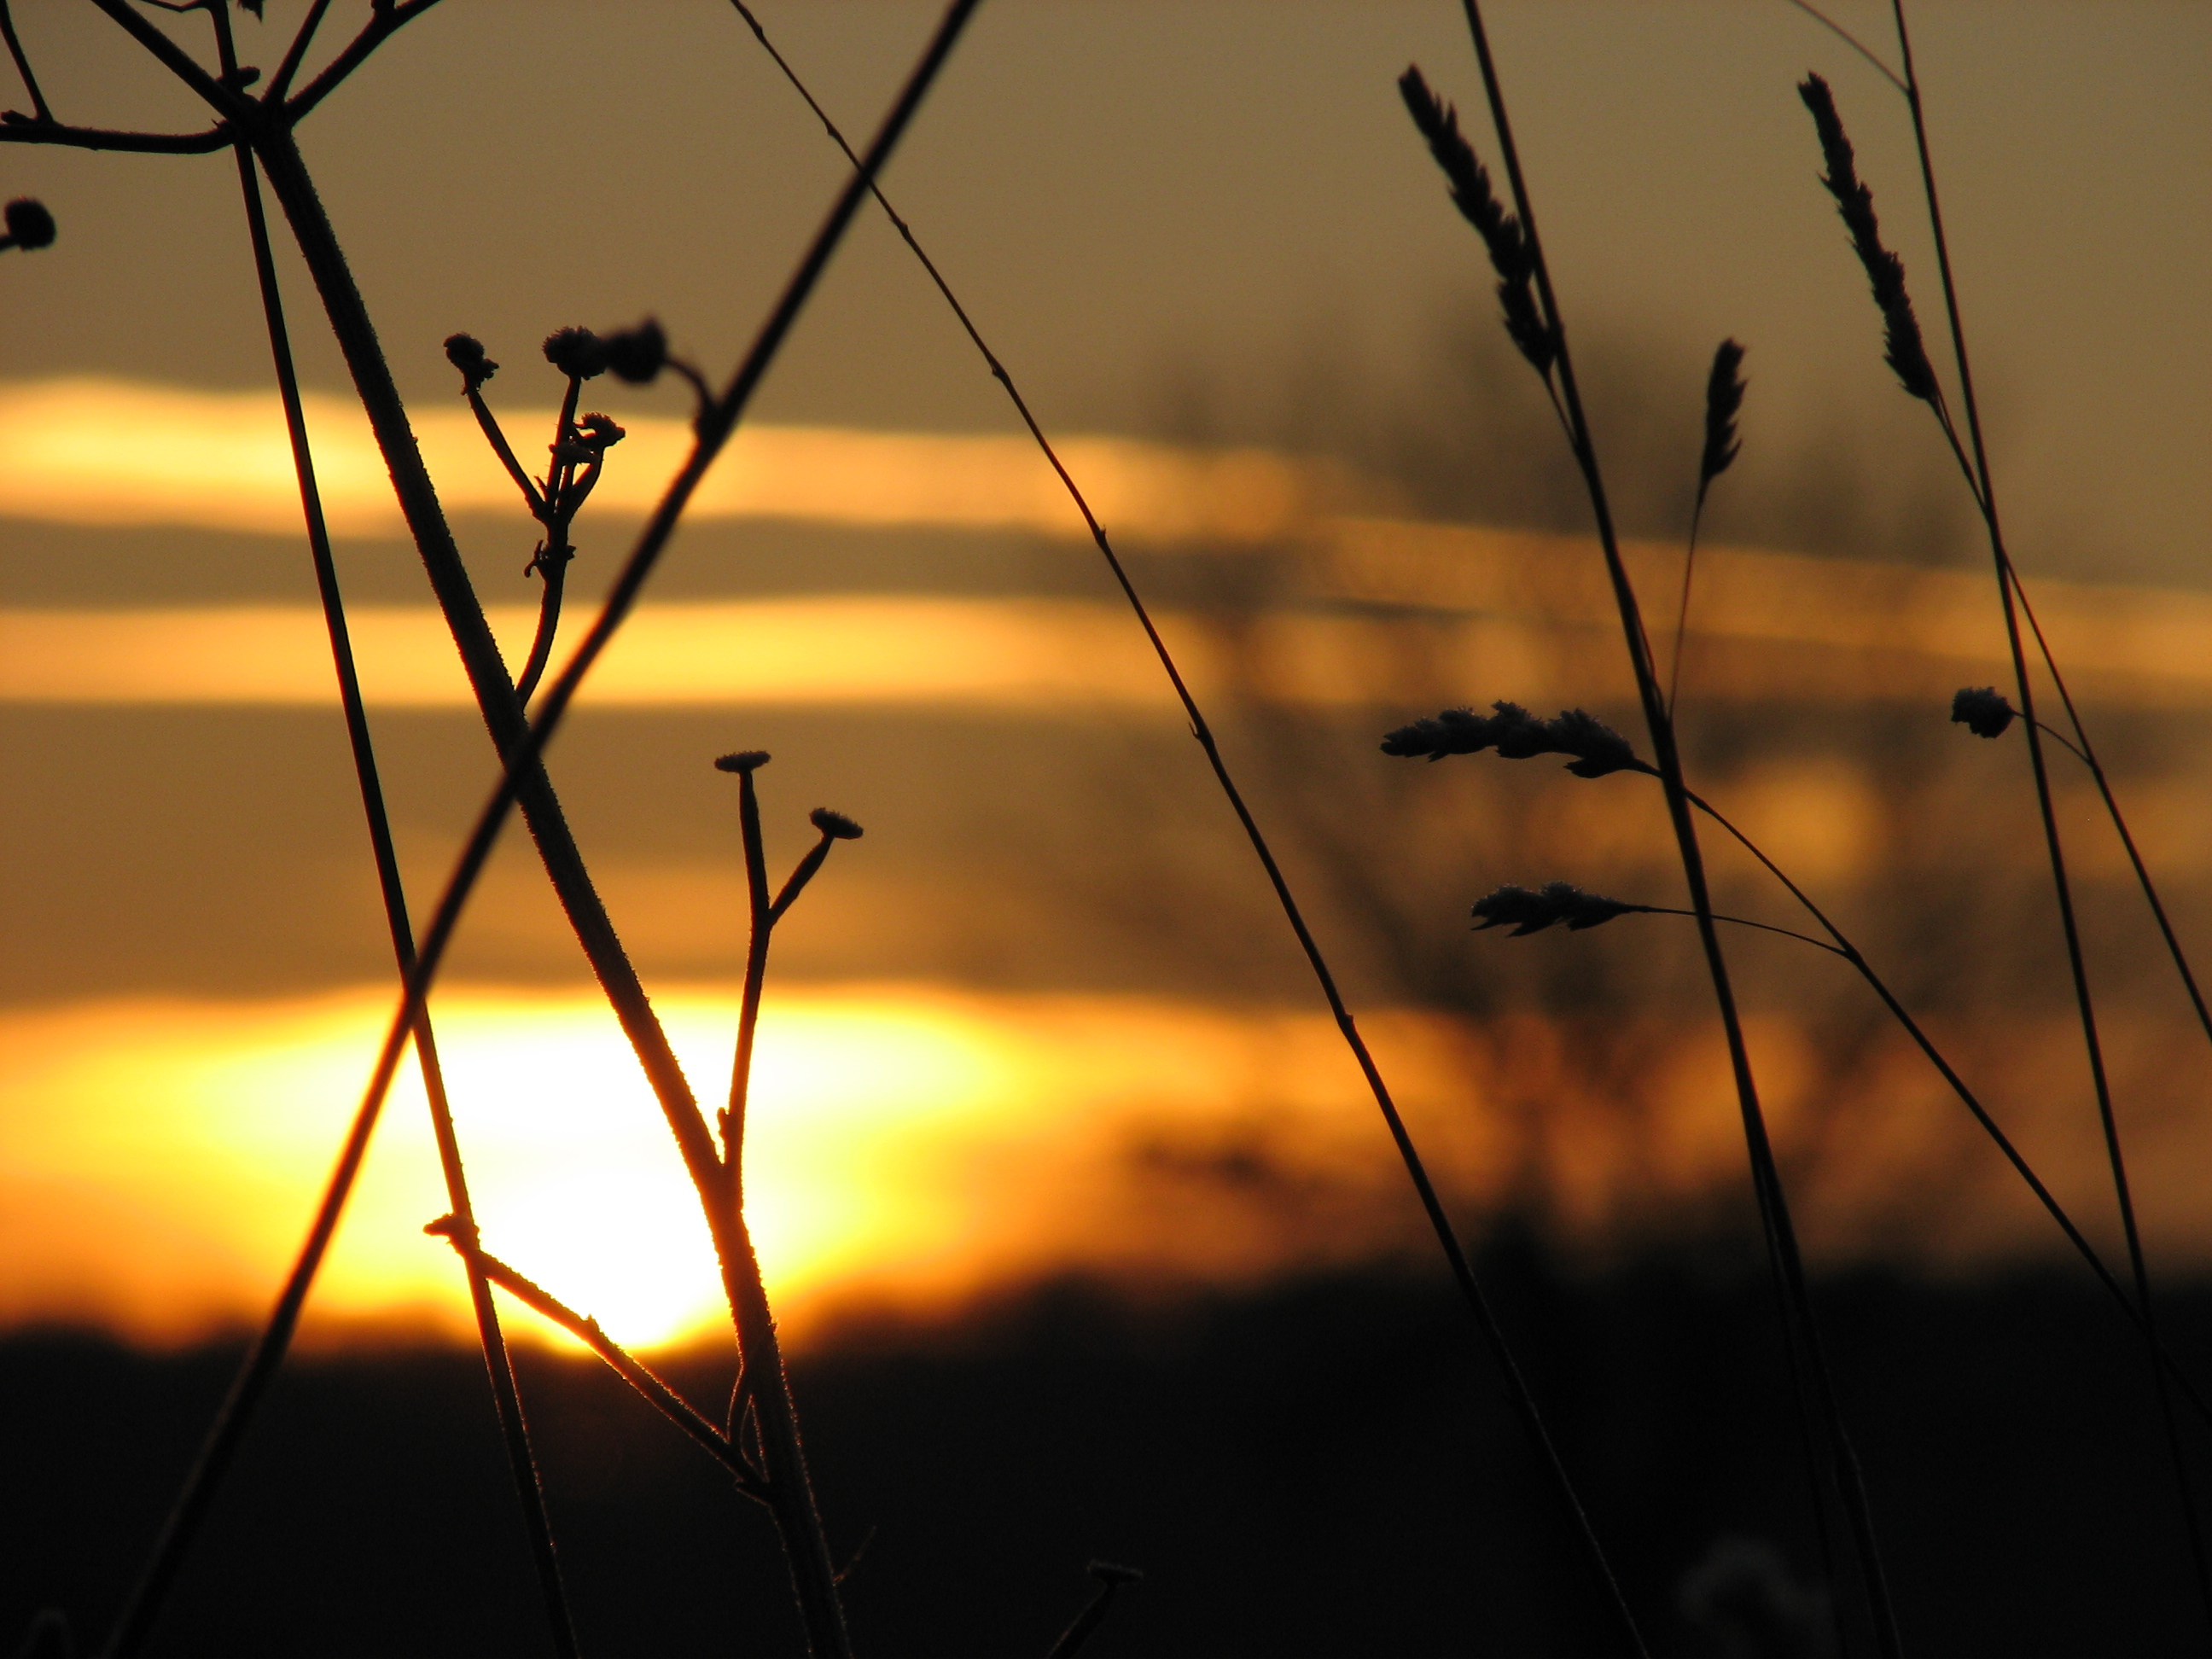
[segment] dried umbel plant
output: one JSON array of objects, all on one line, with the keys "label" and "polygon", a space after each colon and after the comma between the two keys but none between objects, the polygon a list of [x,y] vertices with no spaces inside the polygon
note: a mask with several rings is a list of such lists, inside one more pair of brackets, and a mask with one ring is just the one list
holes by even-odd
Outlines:
[{"label": "dried umbel plant", "polygon": [[[311,5],[268,76],[240,64],[228,7],[206,0],[169,8],[205,22],[214,38],[212,68],[125,0],[91,0],[205,107],[212,124],[193,132],[138,132],[76,126],[47,107],[10,26],[6,42],[38,113],[0,122],[0,141],[183,156],[230,151],[236,163],[318,576],[404,988],[311,1228],[106,1645],[114,1659],[142,1648],[289,1344],[349,1198],[404,1053],[412,1045],[422,1059],[453,1215],[527,1519],[556,1654],[574,1654],[575,1644],[501,1342],[492,1318],[429,1036],[427,998],[469,896],[508,819],[520,808],[550,883],[652,1087],[693,1183],[703,1193],[724,1189],[728,1175],[704,1116],[590,876],[542,761],[581,684],[635,605],[706,471],[733,433],[869,191],[959,40],[977,0],[951,0],[850,178],[845,180],[744,356],[719,388],[667,358],[665,337],[652,324],[608,339],[605,368],[622,379],[647,380],[665,362],[690,378],[702,398],[690,451],[649,516],[592,625],[526,715],[439,503],[377,332],[297,141],[296,128],[394,34],[430,9],[435,0],[376,0],[365,23],[299,84],[330,6]],[[264,179],[276,195],[328,319],[499,757],[499,777],[418,939],[407,915],[332,569],[260,194]],[[804,1481],[782,1482],[780,1514],[801,1517],[783,1531],[809,1647],[825,1655],[848,1651],[835,1577]],[[463,380],[480,391],[490,360],[464,351]],[[734,1245],[717,1236],[727,1278]]]},{"label": "dried umbel plant", "polygon": [[466,333],[455,333],[444,342],[445,356],[463,378],[463,395],[492,450],[521,493],[526,508],[545,532],[523,572],[540,577],[543,591],[538,623],[514,692],[526,707],[547,666],[558,628],[567,567],[577,553],[569,536],[574,521],[600,478],[607,452],[627,434],[605,413],[577,413],[583,382],[614,369],[617,378],[635,385],[649,385],[668,362],[665,337],[657,323],[602,337],[586,328],[565,327],[547,337],[541,348],[546,361],[567,377],[567,387],[555,423],[547,469],[541,477],[525,469],[482,393],[499,368],[479,340]]}]

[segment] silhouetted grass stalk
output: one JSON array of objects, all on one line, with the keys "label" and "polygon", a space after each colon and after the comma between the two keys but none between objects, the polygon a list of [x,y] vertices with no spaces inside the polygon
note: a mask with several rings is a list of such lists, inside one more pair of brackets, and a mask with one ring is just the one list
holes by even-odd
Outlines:
[{"label": "silhouetted grass stalk", "polygon": [[[1449,709],[1387,732],[1381,747],[1387,755],[1435,760],[1493,750],[1508,760],[1559,754],[1571,757],[1567,771],[1585,780],[1631,774],[1658,779],[1657,769],[1641,759],[1622,735],[1579,708],[1545,721],[1516,703],[1499,702],[1492,715],[1477,715],[1469,708]],[[1719,921],[1794,938],[1847,960],[1869,985],[1960,1098],[2085,1259],[2131,1322],[2142,1328],[2138,1306],[2057,1200],[1861,951],[1820,906],[1744,831],[1696,792],[1685,790],[1689,801],[1743,847],[1829,935],[1832,943],[1747,918],[1716,915]],[[1642,905],[1591,895],[1561,881],[1536,890],[1514,886],[1499,888],[1474,908],[1480,927],[1514,925],[1516,937],[1563,923],[1578,932],[1630,913],[1694,915],[1672,907]],[[1969,724],[1978,736],[1995,737],[2008,727],[2015,711],[1993,691],[1967,691],[1954,700],[1954,720]],[[2162,1345],[2160,1356],[2192,1403],[2212,1424],[2212,1407]]]},{"label": "silhouetted grass stalk", "polygon": [[[2206,1563],[2201,1521],[2174,1416],[2165,1366],[2158,1363],[2155,1307],[2120,1135],[2056,811],[2016,605],[2019,580],[2005,543],[1941,206],[1922,98],[1902,0],[1891,0],[1903,74],[1888,76],[1899,88],[1910,112],[1928,216],[1944,296],[1947,322],[1967,435],[1964,445],[1931,369],[1924,386],[1900,368],[1905,390],[1928,403],[1959,465],[1984,526],[1991,556],[2076,1007],[2106,1155],[2152,1363],[2154,1387],[2184,1518],[2191,1566],[2209,1626],[2212,1624],[2212,1571]],[[1860,258],[1870,270],[1892,344],[1889,361],[1897,368],[1898,307],[1886,295],[1878,273],[1870,195],[1851,172],[1852,153],[1825,82],[1812,75],[1799,89],[1815,121],[1828,164],[1827,186],[1837,198]],[[1902,301],[1904,273],[1894,255],[1882,254],[1894,278],[1896,296]]]},{"label": "silhouetted grass stalk", "polygon": [[[1901,1650],[1862,1471],[1846,1431],[1813,1310],[1795,1231],[1773,1152],[1711,901],[1700,848],[1687,799],[1671,715],[1661,689],[1638,600],[1622,558],[1591,431],[1583,406],[1564,325],[1478,0],[1462,0],[1517,218],[1517,234],[1504,234],[1514,223],[1504,219],[1498,234],[1479,223],[1499,272],[1509,331],[1549,387],[1554,380],[1571,449],[1585,484],[1659,771],[1702,947],[1727,1041],[1756,1196],[1784,1311],[1785,1346],[1796,1364],[1796,1344],[1801,1341],[1826,1434],[1838,1487],[1853,1531],[1877,1643],[1893,1659]],[[1547,333],[1548,364],[1524,338],[1509,295],[1516,280],[1516,257],[1524,258]]]},{"label": "silhouetted grass stalk", "polygon": [[[955,316],[1066,491],[1147,639],[1217,781],[1244,833],[1330,1009],[1333,1020],[1370,1091],[1456,1285],[1505,1382],[1511,1401],[1636,1651],[1645,1652],[1642,1636],[1539,1407],[1387,1085],[1267,840],[1227,766],[1211,727],[1100,520],[1042,428],[1021,392],[915,233],[871,175],[871,193]],[[730,0],[735,9],[849,162],[861,165],[842,131],[771,40],[744,0]]]}]

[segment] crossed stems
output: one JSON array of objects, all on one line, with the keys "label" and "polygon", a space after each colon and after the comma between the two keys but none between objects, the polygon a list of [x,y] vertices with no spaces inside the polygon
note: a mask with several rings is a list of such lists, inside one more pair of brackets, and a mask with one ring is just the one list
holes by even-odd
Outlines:
[{"label": "crossed stems", "polygon": [[[0,122],[0,139],[164,153],[202,153],[238,142],[252,148],[284,210],[360,395],[405,517],[502,763],[499,781],[477,820],[428,922],[310,1233],[208,1439],[141,1582],[146,1617],[184,1553],[288,1346],[404,1050],[467,900],[511,811],[520,806],[556,892],[659,1103],[702,1197],[717,1189],[721,1163],[686,1080],[587,874],[543,766],[544,751],[582,682],[634,605],[708,467],[726,442],[813,292],[874,177],[892,154],[961,35],[978,0],[951,0],[853,177],[846,182],[729,382],[700,410],[692,451],[664,493],[568,666],[549,684],[535,721],[524,714],[441,508],[363,301],[292,135],[292,126],[395,31],[435,2],[380,5],[368,26],[295,99],[283,96],[328,3],[317,0],[264,100],[212,76],[123,0],[93,1],[216,111],[220,119],[208,133],[177,135],[120,133],[38,121]],[[810,1649],[840,1655],[850,1650],[831,1565],[793,1437],[793,1471],[775,1469],[777,1444],[764,1448],[797,1523],[783,1537]],[[768,1323],[756,1263],[714,1227],[726,1285],[743,1326]]]},{"label": "crossed stems", "polygon": [[[483,1251],[472,1227],[450,1214],[428,1224],[424,1231],[446,1238],[475,1272],[580,1339],[631,1388],[731,1471],[739,1490],[785,1519],[778,1484],[766,1468],[765,1437],[787,1423],[796,1429],[772,1322],[742,1345],[726,1426],[719,1430],[665,1382],[608,1337],[596,1319],[580,1315],[511,1266]],[[743,1215],[742,1159],[744,1108],[771,930],[820,870],[836,841],[858,839],[859,827],[839,814],[819,809],[811,817],[820,836],[772,899],[769,897],[754,771],[769,757],[758,750],[724,757],[716,765],[739,775],[741,831],[746,859],[751,924],[729,1107],[720,1115],[730,1182],[723,1198],[729,1206],[723,1225],[749,1237]],[[749,1428],[761,1455],[749,1455],[743,1443]],[[763,1399],[762,1377],[768,1377],[768,1398]]]},{"label": "crossed stems", "polygon": [[[1859,974],[1974,1118],[2113,1298],[2121,1311],[2152,1344],[2160,1366],[2180,1388],[2197,1414],[2212,1425],[2212,1404],[2157,1337],[2144,1312],[1989,1111],[1863,953],[1820,906],[1735,823],[1695,792],[1684,790],[1689,802],[1744,848],[1789,893],[1829,937],[1827,941],[1771,924],[1716,913],[1713,920],[1790,937],[1842,958]],[[1670,906],[1624,905],[1626,912],[1695,916],[1695,913]],[[1657,770],[1639,760],[1619,769],[1656,778]]]},{"label": "crossed stems", "polygon": [[[1622,556],[1593,432],[1582,403],[1571,351],[1479,0],[1462,1],[1510,192],[1513,213],[1505,212],[1471,154],[1454,178],[1455,195],[1490,247],[1508,329],[1552,398],[1585,488],[1666,799],[1668,812],[1730,1060],[1752,1182],[1783,1319],[1783,1336],[1816,1494],[1814,1508],[1826,1557],[1826,1526],[1802,1382],[1808,1379],[1826,1434],[1836,1490],[1850,1524],[1877,1644],[1887,1659],[1897,1659],[1902,1649],[1861,1466],[1847,1431],[1815,1314],[1712,906],[1702,852],[1685,786],[1675,730],[1634,587]],[[1437,160],[1445,161],[1456,130],[1443,109],[1425,110],[1427,90],[1414,70],[1400,85]],[[1631,1626],[1628,1634],[1640,1650],[1641,1636]]]},{"label": "crossed stems", "polygon": [[[2189,1541],[2191,1563],[2208,1623],[2212,1623],[2212,1565],[2208,1565],[2203,1526],[2173,1414],[2165,1367],[2156,1363],[2155,1314],[2148,1265],[2126,1166],[2045,754],[2019,613],[2027,611],[2041,656],[2067,710],[2082,757],[2105,788],[2093,745],[2032,611],[2006,544],[1937,185],[1922,95],[1903,0],[1891,0],[1890,7],[1902,73],[1893,72],[1872,52],[1816,9],[1796,0],[1802,9],[1838,33],[1882,72],[1908,105],[1924,203],[1937,263],[1968,442],[1964,444],[1931,368],[1924,388],[1906,387],[1928,403],[1956,461],[1985,528],[2026,733],[2042,829],[2105,1148],[2147,1339],[2151,1342],[2154,1388]],[[2193,1001],[2198,1001],[2194,982],[2139,859],[2134,862]],[[2212,1036],[2212,1022],[2198,1002],[2200,1018]],[[2106,804],[2118,823],[2118,813],[2107,788]],[[1902,267],[1895,274],[1901,294]]]}]

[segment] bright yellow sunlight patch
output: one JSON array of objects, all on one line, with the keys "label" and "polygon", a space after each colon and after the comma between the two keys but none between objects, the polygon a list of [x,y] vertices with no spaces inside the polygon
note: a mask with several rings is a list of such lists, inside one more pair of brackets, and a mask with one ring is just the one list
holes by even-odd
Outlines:
[{"label": "bright yellow sunlight patch", "polygon": [[[1271,1158],[1362,1200],[1389,1176],[1389,1148],[1326,1022],[1114,999],[975,997],[912,988],[872,988],[775,996],[762,1025],[748,1152],[749,1215],[779,1312],[799,1322],[836,1296],[863,1292],[926,1304],[1064,1266],[1233,1277],[1268,1269],[1304,1247],[1230,1200],[1209,1210],[1185,1201],[1211,1160]],[[160,1341],[260,1315],[302,1234],[390,1011],[384,993],[368,990],[289,1002],[106,1001],[0,1016],[0,1321],[88,1320]],[[439,1036],[486,1246],[629,1342],[650,1346],[718,1323],[722,1305],[708,1237],[658,1109],[604,1006],[580,997],[463,990],[438,999]],[[447,1208],[416,1073],[392,1097],[315,1301],[319,1314],[466,1327],[467,1312],[450,1249],[421,1228]],[[726,1095],[735,994],[712,988],[661,997],[657,1006],[709,1113]],[[1433,1030],[1383,1021],[1417,1099],[1431,1098],[1447,1073]],[[1464,1176],[1480,1164],[1476,1137],[1443,1133],[1437,1152]],[[1372,1219],[1326,1243],[1330,1252],[1373,1247]]]}]

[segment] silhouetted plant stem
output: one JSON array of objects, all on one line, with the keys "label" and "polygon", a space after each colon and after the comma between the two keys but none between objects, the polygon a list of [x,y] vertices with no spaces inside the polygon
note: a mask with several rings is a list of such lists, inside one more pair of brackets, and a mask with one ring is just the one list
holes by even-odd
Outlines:
[{"label": "silhouetted plant stem", "polygon": [[1844,1426],[1804,1277],[1801,1255],[1760,1104],[1725,958],[1715,926],[1701,852],[1688,805],[1672,720],[1658,681],[1636,596],[1622,559],[1590,429],[1583,410],[1564,326],[1478,0],[1462,0],[1488,102],[1552,343],[1559,398],[1568,418],[1571,448],[1586,485],[1658,767],[1703,949],[1728,1043],[1753,1178],[1772,1260],[1796,1319],[1826,1428],[1839,1492],[1852,1527],[1875,1634],[1882,1652],[1893,1659],[1902,1651],[1862,1472]]},{"label": "silhouetted plant stem", "polygon": [[1142,1581],[1144,1574],[1138,1569],[1094,1559],[1086,1569],[1100,1587],[1094,1595],[1048,1651],[1045,1659],[1073,1659],[1085,1645],[1106,1618],[1119,1591],[1126,1586]]},{"label": "silhouetted plant stem", "polygon": [[[709,465],[724,447],[825,269],[873,177],[890,155],[974,11],[977,0],[954,0],[871,146],[866,161],[847,184],[721,396],[698,411],[693,449],[644,526],[594,620],[562,672],[548,686],[535,720],[525,721],[520,742],[505,756],[501,776],[472,828],[420,940],[418,961],[386,1034],[364,1092],[360,1120],[372,1115],[390,1087],[414,1017],[444,958],[464,907],[529,775],[538,772],[544,748],[559,726],[581,683],[629,614]],[[747,1325],[766,1328],[762,1352],[775,1352],[774,1329],[763,1302],[748,1306],[740,1285],[759,1281],[749,1237],[729,1228],[726,1205],[716,1202],[723,1169],[694,1107],[695,1139],[680,1122],[675,1129],[715,1242],[742,1343]],[[812,1650],[842,1655],[848,1648],[818,1515],[805,1530],[785,1529],[787,1562],[800,1589],[800,1611]],[[811,1491],[803,1483],[786,1488],[786,1504],[811,1503]],[[348,1145],[356,1164],[366,1138],[365,1127]],[[332,1220],[342,1199],[334,1186],[324,1201]],[[780,1483],[786,1474],[770,1463],[769,1477]],[[760,1388],[756,1396],[764,1401],[773,1390]]]},{"label": "silhouetted plant stem", "polygon": [[[316,578],[392,948],[402,979],[415,966],[414,939],[314,469],[254,161],[247,145],[236,146],[241,190],[276,377],[285,414]],[[512,1361],[489,1286],[466,1250],[462,1254],[475,1322],[556,1651],[566,1656],[577,1652],[574,1628]],[[461,1236],[472,1241],[477,1234],[473,1207],[427,1003],[418,1012],[413,1036],[452,1215]],[[236,66],[226,14],[219,6],[213,10],[227,72]]]},{"label": "silhouetted plant stem", "polygon": [[[1369,1087],[1461,1294],[1503,1375],[1514,1407],[1530,1437],[1633,1649],[1645,1653],[1644,1639],[1538,1406],[1386,1084],[1263,834],[1228,768],[1210,726],[1097,515],[1039,423],[1020,390],[914,232],[871,176],[871,193],[955,316],[1070,498],[1144,632],[1218,783],[1243,829],[1330,1009],[1333,1019]],[[775,46],[744,0],[731,3],[849,161],[860,164],[841,131]]]},{"label": "silhouetted plant stem", "polygon": [[724,1158],[727,1166],[732,1203],[743,1208],[743,1153],[750,1073],[775,912],[769,889],[757,787],[750,768],[739,775],[741,839],[747,877],[749,933],[728,1105],[723,1125]]},{"label": "silhouetted plant stem", "polygon": [[399,502],[488,728],[503,762],[528,750],[526,769],[517,775],[517,797],[553,887],[668,1121],[696,1185],[711,1180],[716,1165],[712,1142],[685,1079],[592,883],[538,755],[526,743],[527,721],[441,507],[358,289],[290,133],[280,130],[260,136],[255,146],[314,281],[395,486]]},{"label": "silhouetted plant stem", "polygon": [[[1691,803],[1733,837],[1779,882],[1835,942],[1832,946],[1808,939],[1846,960],[1873,990],[2015,1170],[2137,1329],[2149,1335],[2137,1304],[2032,1166],[1865,957],[1818,904],[1733,822],[1692,792]],[[2160,1344],[2158,1358],[2208,1424],[2212,1424],[2212,1407],[2174,1358]]]},{"label": "silhouetted plant stem", "polygon": [[[445,524],[365,310],[287,127],[247,134],[294,228],[394,475],[396,489],[442,602],[453,588],[456,639],[472,678],[492,676],[478,695],[489,726],[514,728],[514,742],[501,746],[501,776],[469,835],[429,921],[309,1236],[257,1348],[281,1353],[349,1194],[378,1114],[468,898],[513,808],[526,796],[550,800],[541,757],[578,689],[633,606],[706,470],[727,441],[820,278],[874,176],[897,143],[975,7],[976,0],[953,0],[854,177],[847,183],[722,395],[699,410],[692,451],[647,521],[592,625],[548,691],[535,722],[525,719],[507,684],[503,697],[489,695],[505,676]],[[750,1239],[727,1237],[719,1193],[721,1163],[663,1037],[664,1073],[641,1052],[657,1092],[672,1079],[676,1095],[662,1103],[714,1235],[727,1291],[734,1291],[732,1259],[739,1243],[750,1263]],[[784,1534],[810,1648],[841,1656],[849,1650],[817,1516],[811,1537]],[[430,3],[383,9],[339,61],[350,68],[385,34]],[[217,1421],[216,1439],[234,1444],[255,1401],[234,1398]],[[180,76],[228,112],[233,100],[187,59]],[[213,1481],[197,1469],[179,1501],[179,1511],[203,1510],[212,1495]],[[138,35],[146,27],[118,0],[95,0]],[[574,856],[555,805],[540,849],[556,837]],[[336,82],[334,64],[286,112]],[[732,1292],[732,1311],[741,1322],[765,1321],[766,1309],[745,1310]],[[157,32],[154,54],[167,62],[177,49]],[[786,1504],[811,1503],[804,1484],[787,1489]],[[264,1388],[276,1365],[247,1370]],[[635,1007],[651,1012],[631,973]],[[619,1018],[625,1000],[609,988]]]},{"label": "silhouetted plant stem", "polygon": [[730,1471],[745,1494],[765,1502],[765,1486],[759,1472],[729,1440],[656,1373],[609,1338],[596,1319],[579,1314],[509,1265],[477,1248],[466,1246],[445,1218],[431,1226],[451,1242],[474,1271],[582,1341],[624,1382]]},{"label": "silhouetted plant stem", "polygon": [[[242,143],[236,148],[243,201],[314,568],[391,939],[403,979],[414,964],[414,942],[321,504],[252,155]],[[185,1490],[127,1602],[106,1650],[118,1656],[134,1652],[149,1631],[256,1406],[285,1355],[310,1283],[318,1269],[378,1114],[357,1117],[339,1173],[261,1340],[250,1353]],[[573,1628],[511,1364],[487,1285],[472,1268],[467,1273],[472,1309],[556,1653],[574,1655]],[[427,1006],[416,1009],[412,1031],[451,1204],[462,1225],[473,1231],[472,1212]],[[212,12],[227,70],[234,66],[225,14]]]},{"label": "silhouetted plant stem", "polygon": [[[2043,732],[2075,756],[2090,772],[2157,923],[2169,954],[2208,1040],[2212,1038],[2212,1018],[2190,964],[2101,766],[2093,750],[2079,745],[2045,723]],[[2025,593],[2021,595],[2023,611],[2027,610]]]},{"label": "silhouetted plant stem", "polygon": [[52,123],[54,119],[18,37],[7,0],[0,0],[0,37],[3,37],[9,52],[24,87],[33,100],[34,118],[40,123]]},{"label": "silhouetted plant stem", "polygon": [[2184,1518],[2190,1558],[2208,1628],[2212,1637],[2212,1567],[2206,1560],[2203,1528],[2174,1416],[2166,1368],[2159,1361],[2155,1306],[2116,1117],[2041,739],[2044,728],[2037,715],[2014,599],[2018,578],[2006,548],[1933,162],[1924,112],[1903,0],[1892,0],[1892,10],[1928,215],[1944,297],[1947,319],[1972,457],[1972,482],[1990,547],[2051,868],[2106,1148],[2150,1355],[2154,1389]]}]

